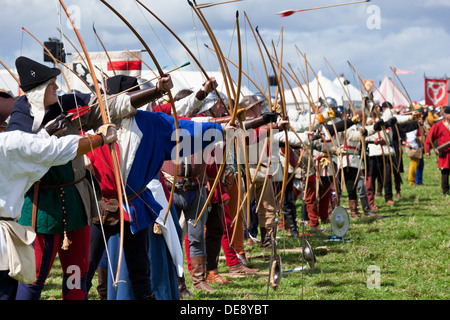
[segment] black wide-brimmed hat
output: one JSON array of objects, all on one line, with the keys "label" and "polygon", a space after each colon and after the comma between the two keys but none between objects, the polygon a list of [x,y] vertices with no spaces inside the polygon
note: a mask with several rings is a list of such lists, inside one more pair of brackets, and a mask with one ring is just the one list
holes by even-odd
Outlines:
[{"label": "black wide-brimmed hat", "polygon": [[125,90],[127,90],[133,87],[137,87],[136,88],[129,91],[136,91],[140,89],[138,85],[139,85],[137,78],[131,76],[123,75],[117,75],[107,79],[107,93],[111,95],[119,93]]},{"label": "black wide-brimmed hat", "polygon": [[28,58],[23,56],[21,56],[16,59],[15,63],[17,71],[19,76],[20,82],[20,88],[25,92],[29,91],[44,83],[54,77],[58,76],[62,72],[57,68],[51,68],[44,65]]},{"label": "black wide-brimmed hat", "polygon": [[383,102],[381,105],[381,109],[383,110],[387,108],[391,109],[393,107],[391,103],[387,101]]}]

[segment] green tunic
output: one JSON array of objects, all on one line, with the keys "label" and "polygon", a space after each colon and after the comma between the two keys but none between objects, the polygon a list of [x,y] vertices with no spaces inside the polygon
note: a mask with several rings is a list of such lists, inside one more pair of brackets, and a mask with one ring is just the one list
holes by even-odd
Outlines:
[{"label": "green tunic", "polygon": [[[36,223],[36,232],[47,234],[61,234],[65,231],[69,232],[87,225],[87,217],[84,209],[83,202],[75,185],[63,188],[64,192],[62,193],[60,188],[52,189],[41,189],[39,192],[38,207]],[[54,186],[71,183],[75,180],[72,161],[64,165],[52,167],[41,180],[40,186]],[[31,226],[32,218],[32,212],[34,192],[33,186],[25,195],[25,201],[22,210],[22,214],[19,223],[26,226]],[[65,227],[63,220],[65,215],[66,222]],[[63,208],[65,208],[65,214]]]}]

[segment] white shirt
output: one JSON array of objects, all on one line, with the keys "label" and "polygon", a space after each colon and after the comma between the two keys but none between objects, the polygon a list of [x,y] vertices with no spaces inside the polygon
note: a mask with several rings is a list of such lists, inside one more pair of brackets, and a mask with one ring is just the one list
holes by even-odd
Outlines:
[{"label": "white shirt", "polygon": [[[54,136],[50,137],[44,130],[37,134],[31,134],[20,131],[0,132],[0,217],[5,218],[19,219],[24,201],[24,195],[26,191],[48,171],[50,167],[64,164],[76,157],[80,136],[71,135],[58,138]],[[4,232],[0,227],[0,270],[8,270],[8,255],[6,251],[6,240]]]}]

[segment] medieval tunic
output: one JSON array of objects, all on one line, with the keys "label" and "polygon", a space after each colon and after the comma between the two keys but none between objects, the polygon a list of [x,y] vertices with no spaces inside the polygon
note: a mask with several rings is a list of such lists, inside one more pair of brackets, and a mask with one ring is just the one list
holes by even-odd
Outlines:
[{"label": "medieval tunic", "polygon": [[[431,142],[433,144],[436,139],[439,145],[442,145],[450,140],[450,125],[445,119],[433,125],[429,131],[427,136],[425,140],[425,146],[427,154],[432,148]],[[442,155],[439,155],[438,160],[438,169],[450,169],[450,148],[447,148]]]},{"label": "medieval tunic", "polygon": [[[139,196],[130,201],[130,209],[129,214],[131,230],[134,233],[153,224],[162,215],[166,215],[163,207],[155,198],[148,186],[154,179],[159,180],[158,176],[164,161],[176,159],[176,146],[175,125],[173,117],[162,113],[149,112],[138,110],[136,115],[130,119],[124,119],[123,127],[128,129],[118,131],[118,141],[120,148],[120,163],[126,187],[127,195],[144,190]],[[178,290],[176,275],[173,271],[174,266],[167,265],[167,259],[161,259],[158,255],[165,254],[160,249],[164,241],[163,237],[157,236],[150,232],[151,236],[150,243],[150,254],[152,281],[152,288],[157,299],[171,299]],[[181,142],[180,157],[187,156],[206,147],[210,144],[222,139],[222,128],[220,124],[207,122],[201,123],[179,119],[179,128],[184,132]],[[129,284],[121,282],[127,278],[126,266],[122,260],[121,278],[116,292],[112,286],[108,291],[108,299],[132,299]],[[118,237],[112,237],[109,242],[110,256],[115,269],[118,255]],[[172,282],[159,285],[154,278],[172,280]],[[216,133],[210,136],[204,142],[202,138],[206,131]],[[171,273],[173,277],[168,277],[166,273]],[[112,279],[109,274],[109,286]],[[168,289],[172,288],[172,294]]]},{"label": "medieval tunic", "polygon": [[[63,165],[53,166],[41,180],[40,186],[57,186],[69,184],[64,190],[64,196],[65,206],[67,210],[65,227],[63,221],[63,213],[60,192],[60,188],[40,189],[39,193],[36,228],[36,232],[46,234],[63,234],[64,228],[68,232],[86,226],[90,218],[97,216],[97,209],[91,185],[85,177],[85,164],[82,156]],[[54,104],[46,114],[43,121],[42,126],[61,114],[61,108],[65,111],[78,107],[93,105],[98,99],[88,94],[66,94],[59,97],[59,104]],[[11,115],[7,131],[17,130],[32,133],[33,117],[30,113],[30,106],[25,94],[17,100]],[[75,120],[70,122],[66,131],[61,135],[79,135],[79,122],[83,126],[82,130],[96,129],[103,124],[99,106],[90,108],[90,111]],[[111,122],[116,123],[134,109],[129,102],[129,97],[124,95],[108,100],[111,117]],[[21,218],[19,224],[31,226],[34,191],[32,187],[26,194]]]},{"label": "medieval tunic", "polygon": [[[71,160],[76,156],[77,152],[79,136],[69,136],[59,139],[55,137],[43,136],[40,134],[30,134],[20,131],[12,131],[0,133],[0,145],[1,149],[0,156],[2,165],[0,167],[0,270],[10,270],[13,277],[13,269],[17,267],[11,259],[12,253],[7,250],[8,247],[7,234],[3,231],[10,230],[6,225],[14,224],[14,230],[20,230],[17,228],[23,228],[23,232],[29,233],[28,229],[24,227],[20,227],[16,222],[21,216],[21,212],[24,201],[24,192],[29,189],[34,182],[37,181],[47,172],[48,168],[54,165],[62,165]],[[35,280],[35,271],[33,264],[31,270],[26,274],[33,274],[34,280],[30,282],[30,277],[18,279],[27,283],[31,283]],[[28,234],[29,240],[33,240],[31,234]],[[32,259],[34,262],[34,252],[32,252]],[[13,234],[9,235],[14,238]]]}]

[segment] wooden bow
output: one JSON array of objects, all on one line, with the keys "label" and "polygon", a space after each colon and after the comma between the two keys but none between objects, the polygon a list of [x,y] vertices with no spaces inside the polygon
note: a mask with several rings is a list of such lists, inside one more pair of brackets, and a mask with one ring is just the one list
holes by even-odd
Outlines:
[{"label": "wooden bow", "polygon": [[[140,35],[131,25],[120,13],[104,0],[100,1],[107,6],[113,13],[121,19],[139,40],[149,54],[153,62],[157,68],[161,78],[165,75],[157,60],[152,52],[149,47]],[[176,181],[179,164],[180,150],[180,133],[177,114],[173,97],[170,90],[167,93],[171,106],[175,124],[176,132],[176,149],[177,151],[175,167],[174,181]],[[169,199],[164,221],[166,220],[170,211],[170,208],[173,201],[173,197],[175,192],[175,183],[173,183]]]},{"label": "wooden bow", "polygon": [[[176,39],[183,47],[188,53],[189,55],[194,61],[196,65],[203,74],[205,78],[205,79],[209,79],[209,77],[207,73],[202,66],[196,57],[192,52],[189,47],[185,44],[171,28],[155,14],[146,6],[143,4],[138,0],[135,1],[140,5],[148,12],[166,28]],[[225,102],[223,101],[222,97],[219,93],[215,87],[214,91],[220,102],[225,106],[226,106]]]},{"label": "wooden bow", "polygon": [[[110,150],[114,173],[115,181],[117,188],[120,212],[120,240],[119,253],[118,264],[114,286],[117,289],[121,266],[123,249],[124,231],[124,213],[122,185],[122,181],[119,168],[119,162],[117,153],[114,145],[110,145]],[[77,37],[82,48],[89,67],[90,72],[98,99],[102,117],[103,123],[108,123],[108,119],[105,106],[102,97],[93,65],[88,52],[85,46],[80,34],[75,25],[62,0],[59,1],[72,25],[74,31]]]},{"label": "wooden bow", "polygon": [[[359,74],[356,69],[356,67],[352,65],[349,61],[347,61],[348,63],[355,73],[357,77],[360,90],[363,99],[364,95],[362,90],[361,85],[363,85],[363,82]],[[385,155],[383,146],[380,146],[381,148],[382,153],[383,157],[383,185],[386,178],[386,170]],[[389,143],[388,135],[386,131],[385,125],[381,125],[381,126],[388,150],[389,151]],[[389,157],[391,170],[392,180],[394,180],[393,177],[394,173],[393,168],[393,164],[391,155],[388,151],[388,157]],[[373,96],[370,92],[367,97],[374,103],[373,98]],[[379,115],[377,110],[374,110],[376,117],[377,115],[379,119],[381,119],[381,115]]]},{"label": "wooden bow", "polygon": [[[396,77],[399,81],[405,93],[396,86],[394,82],[393,83],[402,94],[408,101],[411,107],[413,105],[412,102],[412,101],[406,89],[398,75],[392,67],[390,67]],[[427,128],[419,122],[418,123],[419,127],[422,134],[423,136],[423,130],[425,130],[427,138],[428,136],[429,138],[429,133]],[[430,140],[432,148],[436,155],[437,154],[438,154],[433,143]],[[438,157],[436,157],[436,161],[438,162]]]},{"label": "wooden bow", "polygon": [[[237,93],[235,93],[233,87],[233,95],[235,99],[235,104],[232,109],[231,103],[232,99],[231,98],[230,88],[228,85],[228,80],[229,78],[231,83],[231,77],[228,69],[224,61],[222,52],[219,44],[201,11],[197,9],[192,2],[188,0],[189,4],[200,20],[208,34],[209,38],[210,38],[217,53],[217,56],[221,70],[224,75],[224,81],[231,111],[231,118],[230,123],[235,123],[239,106],[239,99],[241,83],[242,73],[239,72],[239,77],[237,89]],[[218,183],[222,176],[223,171],[225,167],[229,144],[227,140],[224,150],[224,156],[218,170],[217,175],[210,189],[208,196],[202,209],[198,215],[194,226],[196,226],[202,217],[212,198],[217,187]],[[243,70],[242,69],[240,38],[239,39],[239,71]],[[236,11],[236,22],[238,30],[238,37],[240,37],[239,32],[239,15]]]},{"label": "wooden bow", "polygon": [[[365,149],[366,151],[365,137],[361,136],[360,138],[361,146],[362,159],[360,159],[360,163],[359,164],[358,169],[353,186],[355,186],[357,182],[360,172],[362,166],[362,162],[364,162],[365,168],[364,172],[365,176],[367,173],[367,169],[366,154]],[[338,80],[348,100],[349,104],[354,116],[356,114],[355,110],[354,110],[350,95],[349,94],[345,89],[344,85],[339,78],[339,77],[331,65],[325,57],[324,58],[324,59],[331,69],[334,74]],[[362,129],[364,132],[365,128],[365,99],[362,99]],[[345,140],[345,136],[344,134],[344,138]]]}]

